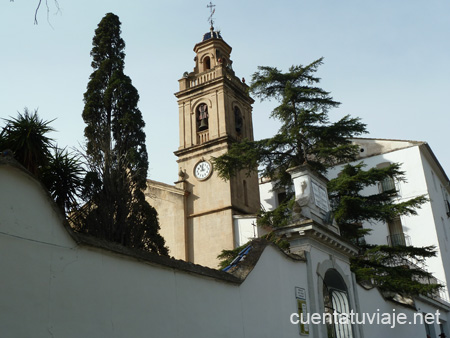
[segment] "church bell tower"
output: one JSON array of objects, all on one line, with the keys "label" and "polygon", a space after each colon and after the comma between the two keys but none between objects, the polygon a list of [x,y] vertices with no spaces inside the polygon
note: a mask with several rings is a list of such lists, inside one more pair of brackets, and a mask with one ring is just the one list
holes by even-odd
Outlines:
[{"label": "church bell tower", "polygon": [[247,215],[256,214],[260,207],[257,173],[249,177],[244,173],[239,173],[229,181],[225,181],[218,176],[213,165],[212,159],[226,153],[232,143],[246,139],[253,140],[252,107],[253,100],[248,93],[248,86],[235,75],[230,57],[232,48],[224,41],[220,33],[214,30],[211,24],[211,29],[194,48],[195,56],[195,66],[192,73],[185,72],[179,83],[179,91],[174,95],[178,98],[180,145],[175,154],[178,158],[179,178],[177,185],[186,191],[186,227],[185,236],[187,261],[216,268],[218,264],[217,256],[223,249],[234,249],[236,241],[236,232],[233,220],[233,215]]}]

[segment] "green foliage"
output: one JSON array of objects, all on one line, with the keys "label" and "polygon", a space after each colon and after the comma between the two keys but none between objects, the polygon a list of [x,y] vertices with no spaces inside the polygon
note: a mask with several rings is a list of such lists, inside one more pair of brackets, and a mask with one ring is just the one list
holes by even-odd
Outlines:
[{"label": "green foliage", "polygon": [[84,97],[85,105],[82,116],[86,124],[85,130],[86,144],[86,160],[89,171],[84,180],[83,197],[89,205],[79,212],[80,230],[127,246],[143,249],[157,253],[167,255],[168,251],[164,244],[164,240],[159,233],[159,224],[156,211],[145,199],[146,177],[148,169],[148,158],[145,142],[144,123],[142,115],[138,107],[139,95],[130,78],[124,74],[125,43],[121,37],[120,22],[116,15],[108,13],[100,22],[93,38],[93,48],[91,52],[93,72],[90,77]]},{"label": "green foliage", "polygon": [[45,186],[46,185],[55,201],[60,208],[68,213],[72,208],[78,204],[78,199],[80,195],[83,181],[84,170],[81,165],[80,157],[69,152],[65,149],[54,147],[48,164],[42,172],[42,180]]},{"label": "green foliage", "polygon": [[261,210],[258,216],[257,222],[259,226],[269,229],[275,229],[283,227],[289,225],[292,219],[292,209],[294,205],[295,201],[292,193],[291,195],[292,198],[288,199],[282,202],[278,207],[271,211],[267,211]]},{"label": "green foliage", "polygon": [[51,156],[50,150],[53,146],[53,140],[45,135],[54,130],[49,124],[54,121],[45,121],[39,118],[36,110],[32,113],[25,107],[24,114],[18,113],[17,118],[5,119],[6,125],[3,129],[0,135],[0,148],[13,150],[15,159],[21,163],[26,169],[35,175],[39,175],[40,171],[47,165]]},{"label": "green foliage", "polygon": [[[243,245],[231,250],[224,250],[216,257],[220,260],[218,268],[221,270],[229,266],[242,250],[246,248],[252,242],[250,241]],[[267,234],[260,237],[263,238],[279,247],[282,250],[288,251],[289,247],[289,242],[277,236],[275,232],[273,230]]]},{"label": "green foliage", "polygon": [[282,125],[278,133],[274,137],[257,141],[248,141],[232,144],[229,152],[215,160],[215,167],[221,177],[227,180],[239,171],[244,169],[248,174],[259,168],[260,175],[278,181],[281,186],[289,186],[290,178],[286,171],[289,168],[307,163],[317,171],[323,173],[329,167],[341,162],[353,160],[356,155],[356,147],[347,139],[366,132],[365,125],[356,118],[346,116],[334,123],[329,121],[328,112],[331,108],[338,107],[340,103],[333,100],[329,93],[315,85],[321,80],[315,76],[315,72],[322,63],[322,58],[306,66],[292,66],[287,73],[283,73],[276,68],[268,67],[259,67],[259,71],[253,74],[250,91],[262,100],[275,99],[281,104],[272,111],[271,117],[280,121]]},{"label": "green foliage", "polygon": [[290,245],[288,241],[284,239],[279,237],[276,233],[277,232],[272,231],[265,235],[261,236],[261,238],[265,239],[279,247],[281,249],[286,251],[289,249]]},{"label": "green foliage", "polygon": [[51,138],[47,137],[46,134],[54,130],[50,125],[51,121],[45,121],[39,118],[36,109],[32,114],[25,107],[24,114],[18,113],[18,118],[5,119],[6,123],[0,135],[0,149],[10,149],[14,154],[15,159],[38,178],[47,188],[59,207],[67,213],[76,204],[81,184],[83,172],[79,158],[56,146]]},{"label": "green foliage", "polygon": [[222,250],[221,255],[220,253],[217,257],[220,261],[218,268],[218,269],[222,270],[230,265],[234,259],[238,256],[238,254],[250,244],[250,242],[248,242],[243,245],[231,250]]},{"label": "green foliage", "polygon": [[[276,184],[275,189],[283,188],[288,192],[291,185],[291,179],[287,169],[306,163],[318,173],[324,173],[329,168],[338,164],[355,160],[357,147],[351,144],[349,139],[366,131],[365,126],[356,118],[345,116],[337,122],[331,123],[328,118],[328,110],[340,105],[328,93],[317,86],[320,80],[314,75],[323,60],[319,59],[307,66],[292,66],[286,74],[273,67],[259,67],[259,71],[253,75],[250,91],[262,100],[275,99],[280,103],[273,111],[271,117],[281,121],[281,128],[274,137],[258,141],[245,141],[232,144],[228,152],[215,160],[215,167],[222,178],[229,179],[241,170],[250,173],[258,169],[261,176],[272,179]],[[372,223],[389,221],[401,216],[415,215],[418,208],[427,201],[426,196],[419,196],[407,201],[393,201],[392,197],[395,191],[386,191],[366,196],[361,193],[363,189],[377,184],[386,179],[405,180],[399,164],[393,164],[385,168],[374,168],[366,171],[363,164],[345,166],[341,174],[329,183],[330,198],[336,220],[343,236],[359,246],[360,254],[352,260],[352,268],[358,280],[374,283],[382,289],[397,292],[405,295],[428,294],[436,291],[441,286],[431,280],[431,275],[416,264],[423,265],[425,258],[435,256],[434,247],[417,248],[409,246],[371,246],[360,244],[359,238],[371,230],[362,227],[362,223],[367,222]],[[272,229],[289,224],[292,216],[292,200],[288,199],[274,210],[269,212],[260,212],[258,224]],[[275,232],[270,232],[266,237],[275,242],[280,241]],[[225,252],[223,258],[231,258],[236,252]]]},{"label": "green foliage", "polygon": [[434,295],[442,286],[433,277],[431,273],[427,272],[424,268],[424,262],[425,258],[436,256],[436,252],[433,246],[418,248],[410,246],[398,246],[392,247],[383,245],[373,246],[365,246],[361,254],[352,259],[351,268],[359,281],[367,282],[378,286],[381,290],[395,292],[404,295]]},{"label": "green foliage", "polygon": [[417,215],[417,209],[428,200],[425,196],[419,196],[409,200],[394,201],[395,190],[379,192],[367,195],[362,193],[364,189],[373,186],[387,179],[404,181],[404,173],[400,169],[400,164],[394,163],[384,168],[372,168],[366,171],[363,162],[355,165],[346,164],[340,174],[328,183],[328,190],[336,221],[340,228],[342,236],[352,241],[359,246],[359,254],[351,260],[351,267],[358,281],[374,284],[383,290],[399,293],[403,295],[433,294],[441,287],[424,268],[425,258],[436,256],[435,247],[392,246],[360,244],[358,239],[364,235],[370,233],[371,229],[361,227],[364,222],[374,225],[378,222],[387,222],[401,216]]},{"label": "green foliage", "polygon": [[[355,159],[358,149],[347,139],[366,132],[365,125],[357,118],[345,116],[336,122],[330,122],[328,115],[330,109],[338,107],[340,103],[333,100],[330,94],[317,86],[320,80],[315,74],[322,63],[322,58],[306,66],[299,65],[290,67],[288,72],[284,73],[274,67],[259,67],[257,72],[253,75],[250,90],[254,95],[262,100],[277,100],[280,104],[271,112],[271,117],[280,121],[281,126],[277,134],[270,138],[256,141],[246,140],[232,144],[227,153],[213,160],[215,168],[221,178],[228,180],[242,170],[249,175],[259,169],[259,175],[276,182],[275,190],[280,189],[289,192],[292,185],[292,180],[286,169],[307,163],[318,172],[323,173],[331,166]],[[291,219],[293,202],[290,195],[287,200],[274,210],[269,212],[261,211],[258,218],[258,225],[274,229],[288,224]],[[270,232],[267,237],[278,244],[285,245],[279,242],[274,232]]]},{"label": "green foliage", "polygon": [[[360,233],[354,230],[360,229],[361,223],[365,221],[370,222],[382,222],[393,219],[399,216],[417,215],[416,209],[428,200],[425,196],[419,196],[409,200],[394,203],[392,199],[392,195],[396,191],[384,191],[369,195],[362,194],[363,189],[376,185],[387,178],[395,180],[399,182],[404,180],[404,173],[400,169],[400,164],[395,163],[385,168],[372,168],[368,170],[364,170],[365,165],[362,163],[354,165],[346,164],[337,178],[331,180],[328,185],[328,190],[330,201],[333,207],[334,216],[336,221],[340,227],[342,235],[349,239],[355,239]],[[367,233],[367,229],[362,230]]]}]

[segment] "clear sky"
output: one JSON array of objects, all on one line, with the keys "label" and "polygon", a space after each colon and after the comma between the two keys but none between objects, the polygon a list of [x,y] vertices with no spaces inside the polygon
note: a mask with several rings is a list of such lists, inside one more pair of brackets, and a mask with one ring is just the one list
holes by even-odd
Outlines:
[{"label": "clear sky", "polygon": [[[236,75],[249,81],[259,65],[274,66],[285,71],[292,64],[307,64],[323,56],[325,61],[318,74],[322,79],[321,86],[343,105],[331,111],[330,118],[335,121],[346,114],[360,117],[370,132],[366,137],[427,141],[446,171],[450,175],[450,160],[446,138],[450,133],[450,118],[447,100],[450,95],[450,0],[382,0],[374,1],[348,0],[279,0],[216,0],[215,28],[220,29],[224,39],[233,49],[231,56]],[[171,184],[177,180],[177,163],[173,153],[178,147],[178,108],[174,93],[178,91],[178,80],[185,71],[193,71],[194,46],[209,29],[207,0],[173,1],[125,0],[59,0],[60,11],[57,15],[54,0],[49,0],[49,25],[44,3],[38,15],[39,25],[34,25],[34,11],[38,0],[0,1],[0,32],[2,47],[0,58],[0,118],[14,117],[26,107],[39,110],[40,116],[47,120],[56,119],[51,125],[58,131],[51,135],[61,147],[77,147],[84,142],[82,113],[83,107],[83,94],[92,71],[90,53],[94,31],[102,17],[109,11],[119,16],[126,47],[125,71],[131,78],[140,95],[139,106],[146,122],[147,145],[150,162],[149,178]],[[268,117],[274,104],[255,102],[253,112],[255,139],[273,136],[279,125]]]}]

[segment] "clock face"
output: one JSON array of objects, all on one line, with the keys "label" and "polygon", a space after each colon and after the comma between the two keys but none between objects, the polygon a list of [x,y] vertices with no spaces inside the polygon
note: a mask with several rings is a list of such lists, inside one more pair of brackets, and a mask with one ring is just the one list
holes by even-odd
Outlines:
[{"label": "clock face", "polygon": [[197,163],[195,167],[194,168],[194,174],[196,178],[200,180],[204,180],[208,178],[210,175],[212,170],[211,164],[207,161],[202,161],[198,163]]}]

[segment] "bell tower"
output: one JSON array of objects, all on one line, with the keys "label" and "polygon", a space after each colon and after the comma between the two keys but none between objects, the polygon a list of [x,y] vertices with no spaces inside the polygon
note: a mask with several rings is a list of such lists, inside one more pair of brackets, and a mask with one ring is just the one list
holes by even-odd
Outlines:
[{"label": "bell tower", "polygon": [[185,231],[186,257],[188,261],[216,268],[218,264],[217,256],[223,249],[234,249],[236,241],[233,215],[247,215],[256,214],[260,207],[257,173],[249,177],[244,173],[240,173],[227,182],[219,178],[212,163],[212,159],[226,153],[231,143],[246,139],[253,140],[252,107],[253,100],[248,94],[248,86],[235,75],[230,57],[232,48],[224,41],[220,33],[211,28],[204,36],[203,40],[195,45],[195,66],[192,73],[185,72],[183,78],[179,80],[179,91],[174,95],[178,98],[180,145],[175,153],[180,170],[177,186],[186,190],[186,224]]}]

